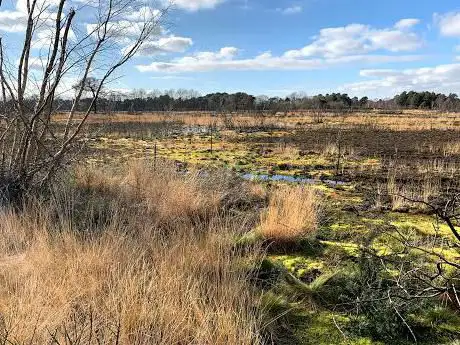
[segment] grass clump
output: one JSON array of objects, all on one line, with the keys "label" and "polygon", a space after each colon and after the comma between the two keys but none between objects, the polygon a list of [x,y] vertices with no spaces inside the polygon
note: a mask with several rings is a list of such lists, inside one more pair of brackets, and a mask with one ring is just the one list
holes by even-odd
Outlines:
[{"label": "grass clump", "polygon": [[316,231],[318,224],[318,211],[317,198],[314,190],[310,188],[302,186],[281,186],[272,192],[269,198],[269,204],[267,209],[261,216],[260,226],[258,230],[261,235],[266,239],[272,240],[276,242],[294,242],[304,238]]},{"label": "grass clump", "polygon": [[[243,223],[229,218],[228,211],[219,205],[236,190],[230,189],[222,177],[210,177],[202,181],[195,174],[183,175],[166,166],[157,166],[155,170],[146,165],[139,164],[117,173],[78,172],[75,183],[57,188],[50,199],[28,202],[20,212],[9,209],[0,210],[0,344],[165,344],[240,344],[244,345],[261,344],[263,340],[262,329],[264,314],[258,307],[259,295],[250,283],[249,270],[243,262],[259,260],[257,247],[250,245],[235,248],[234,238],[244,227]],[[104,191],[102,207],[100,191]]]}]

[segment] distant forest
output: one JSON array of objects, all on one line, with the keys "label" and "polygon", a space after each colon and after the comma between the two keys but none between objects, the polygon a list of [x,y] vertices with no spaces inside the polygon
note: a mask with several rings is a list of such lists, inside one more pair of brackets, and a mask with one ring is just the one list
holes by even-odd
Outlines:
[{"label": "distant forest", "polygon": [[[350,97],[346,94],[336,93],[323,95],[309,96],[299,93],[295,93],[283,98],[277,97],[255,96],[240,92],[232,94],[224,93],[214,93],[202,96],[193,90],[171,90],[162,93],[158,91],[148,92],[141,90],[136,90],[126,95],[106,91],[104,95],[99,98],[93,110],[99,112],[130,112],[134,113],[156,111],[186,111],[265,112],[274,113],[301,110],[321,110],[342,111],[378,109],[396,110],[411,109],[422,109],[444,111],[460,111],[460,98],[454,93],[448,95],[430,92],[404,92],[390,99],[371,100],[367,97],[360,98]],[[73,104],[71,99],[61,99],[56,102],[60,110],[69,110]],[[80,102],[81,109],[87,109],[91,101],[91,97]]]}]

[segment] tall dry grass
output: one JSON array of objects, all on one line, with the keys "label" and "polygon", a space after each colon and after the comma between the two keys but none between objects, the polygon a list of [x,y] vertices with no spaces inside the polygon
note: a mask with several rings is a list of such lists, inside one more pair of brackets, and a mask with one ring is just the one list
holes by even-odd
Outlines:
[{"label": "tall dry grass", "polygon": [[390,198],[391,206],[393,210],[400,210],[406,208],[419,208],[423,210],[427,210],[427,206],[423,203],[430,203],[435,198],[439,196],[441,192],[441,180],[435,176],[427,174],[422,180],[403,183],[398,181],[394,173],[388,175],[387,182],[387,192]]},{"label": "tall dry grass", "polygon": [[[200,111],[178,112],[180,111],[142,113],[131,115],[126,113],[102,114],[97,114],[88,119],[88,123],[141,123],[145,124],[152,123],[167,123],[178,122],[188,126],[209,126],[214,123],[217,127],[227,127],[229,120],[233,127],[246,128],[274,127],[291,129],[315,126],[337,126],[341,128],[352,128],[358,125],[365,125],[374,128],[382,128],[400,131],[412,130],[417,131],[423,131],[435,129],[450,130],[458,130],[459,116],[454,113],[443,113],[425,110],[421,111],[407,110],[400,114],[380,114],[376,111],[371,113],[350,113],[338,114],[331,112],[327,112],[320,114],[322,122],[318,123],[318,114],[314,111],[304,110],[281,115],[246,113],[219,114],[217,118],[213,112]],[[53,117],[54,122],[61,123],[66,121],[65,114],[58,114]],[[77,114],[77,119],[81,118],[82,114]]]},{"label": "tall dry grass", "polygon": [[280,242],[290,242],[298,240],[307,236],[317,229],[318,221],[318,205],[315,191],[311,188],[303,186],[282,186],[273,191],[269,198],[269,204],[267,209],[261,216],[260,225],[258,229],[260,235],[267,239]]},{"label": "tall dry grass", "polygon": [[258,296],[248,281],[249,266],[258,256],[257,248],[235,248],[234,238],[244,225],[227,217],[228,195],[234,193],[222,176],[201,178],[196,174],[181,175],[169,166],[157,167],[156,171],[144,164],[136,164],[125,172],[114,174],[106,171],[80,170],[73,187],[57,186],[50,201],[33,201],[26,204],[22,213],[3,208],[0,213],[0,343],[5,344],[216,344],[262,344],[261,328],[264,316],[258,306]]}]

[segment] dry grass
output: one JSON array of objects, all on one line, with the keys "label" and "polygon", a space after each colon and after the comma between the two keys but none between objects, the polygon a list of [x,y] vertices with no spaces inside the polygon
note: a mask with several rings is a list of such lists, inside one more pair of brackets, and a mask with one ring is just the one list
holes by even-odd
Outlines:
[{"label": "dry grass", "polygon": [[268,209],[261,216],[261,223],[258,231],[264,238],[281,242],[288,242],[295,241],[304,237],[316,230],[318,221],[318,215],[317,198],[313,189],[300,186],[293,187],[289,186],[283,186],[273,191],[270,196]]},{"label": "dry grass", "polygon": [[[460,117],[457,113],[441,113],[433,111],[417,111],[413,110],[405,111],[401,114],[381,114],[377,111],[369,113],[348,113],[340,114],[324,112],[321,116],[322,123],[317,123],[318,114],[313,111],[305,111],[289,112],[288,114],[280,113],[275,115],[271,114],[240,113],[226,114],[220,114],[216,117],[212,112],[162,112],[142,113],[131,115],[126,113],[102,114],[93,115],[88,119],[90,123],[105,123],[109,122],[116,123],[158,123],[179,122],[189,126],[209,126],[214,123],[219,127],[225,127],[229,122],[236,127],[242,128],[261,127],[302,128],[310,126],[336,126],[344,128],[362,125],[370,126],[374,128],[383,128],[402,131],[409,130],[422,131],[436,129],[459,129]],[[63,122],[66,118],[65,114],[58,114],[53,118],[57,122]]]},{"label": "dry grass", "polygon": [[389,174],[387,181],[387,192],[391,201],[391,206],[393,210],[400,210],[406,208],[419,208],[425,210],[426,206],[420,202],[429,203],[433,200],[431,199],[438,197],[441,192],[441,180],[430,175],[425,175],[422,181],[414,181],[410,183],[405,183],[399,182],[394,174]]},{"label": "dry grass", "polygon": [[274,146],[271,153],[273,155],[280,159],[289,159],[294,160],[298,158],[299,156],[299,150],[296,146],[284,144],[279,144],[275,146]]},{"label": "dry grass", "polygon": [[456,141],[458,142],[449,142],[444,144],[443,147],[443,152],[444,156],[459,155],[460,153],[460,141]]},{"label": "dry grass", "polygon": [[458,162],[448,159],[438,158],[434,158],[436,159],[426,160],[417,163],[417,173],[428,175],[428,174],[437,175],[443,175],[447,177],[454,178],[457,173],[460,172],[460,165]]},{"label": "dry grass", "polygon": [[[174,166],[168,165],[163,165],[154,171],[142,163],[132,165],[128,175],[124,179],[123,183],[129,190],[131,195],[145,203],[149,211],[155,212],[156,216],[163,220],[179,219],[183,217],[189,218],[205,216],[216,212],[226,191],[221,184],[217,181],[201,177],[195,172],[184,174],[179,178]],[[208,188],[212,186],[216,188]]]},{"label": "dry grass", "polygon": [[106,171],[79,170],[76,180],[76,187],[59,187],[51,202],[30,202],[21,214],[4,208],[0,213],[0,315],[0,343],[11,344],[209,344],[258,344],[262,342],[261,334],[262,312],[256,308],[258,297],[248,282],[248,268],[243,262],[253,262],[258,254],[255,248],[234,249],[234,236],[241,231],[242,225],[225,216],[223,202],[230,192],[221,177],[201,180],[194,174],[184,176],[165,166],[154,170],[144,164],[136,164],[126,172],[113,175]]},{"label": "dry grass", "polygon": [[343,143],[340,147],[337,143],[328,143],[328,144],[321,148],[321,155],[327,158],[340,156],[341,157],[353,157],[357,156],[357,153],[356,153],[354,148],[350,146],[344,146]]}]

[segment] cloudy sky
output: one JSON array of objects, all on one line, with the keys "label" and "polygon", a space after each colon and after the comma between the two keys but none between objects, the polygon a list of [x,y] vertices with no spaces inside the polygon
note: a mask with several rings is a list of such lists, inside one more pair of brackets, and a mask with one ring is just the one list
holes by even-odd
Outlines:
[{"label": "cloudy sky", "polygon": [[[148,42],[135,58],[122,70],[122,77],[114,82],[113,88],[126,89],[138,88],[151,89],[191,88],[203,93],[222,91],[230,92],[243,91],[254,94],[278,95],[283,96],[295,91],[301,91],[311,94],[334,92],[346,92],[354,96],[387,97],[408,89],[460,93],[460,2],[456,0],[390,0],[380,1],[358,0],[176,0],[175,8],[169,15],[161,34]],[[5,0],[0,15],[0,30],[13,47],[21,32],[20,18],[23,5],[21,0]]]}]

